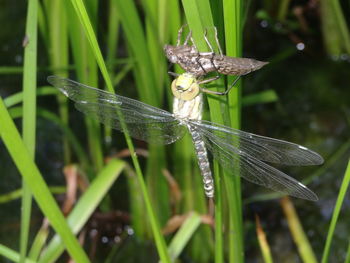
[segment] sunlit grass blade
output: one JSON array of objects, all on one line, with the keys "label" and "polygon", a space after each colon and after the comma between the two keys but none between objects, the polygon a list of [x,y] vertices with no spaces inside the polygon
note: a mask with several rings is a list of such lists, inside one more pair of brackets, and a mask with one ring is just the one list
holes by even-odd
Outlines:
[{"label": "sunlit grass blade", "polygon": [[[226,197],[229,208],[230,219],[229,222],[229,233],[228,238],[229,262],[244,262],[243,255],[244,248],[243,239],[242,212],[241,187],[240,183],[239,170],[237,168],[234,172],[236,176],[229,175],[225,173],[224,181],[226,192]],[[243,17],[242,15],[243,1],[239,0],[223,0],[223,12],[226,56],[241,57],[242,53],[242,33],[243,29],[242,24]],[[240,129],[241,117],[241,106],[242,102],[241,81],[238,81],[234,88],[230,92],[228,95],[228,103],[230,120],[230,124],[232,128]],[[232,77],[227,77],[227,83],[232,83],[233,79]],[[234,236],[233,233],[237,233]]]},{"label": "sunlit grass blade", "polygon": [[[166,244],[160,230],[159,224],[155,215],[144,181],[139,163],[137,157],[134,153],[134,148],[129,135],[126,133],[124,133],[131,156],[135,169],[138,178],[148,214],[150,221],[152,230],[155,240],[158,251],[160,257],[163,262],[169,262],[169,256],[167,252]],[[98,43],[85,8],[83,2],[80,0],[71,0],[72,3],[81,23],[82,24],[87,36],[100,69],[107,86],[107,88],[110,92],[114,92],[113,86],[103,59],[102,54],[99,48]],[[122,122],[122,127],[125,127]]]},{"label": "sunlit grass blade", "polygon": [[116,0],[123,29],[127,40],[131,55],[135,58],[136,78],[138,89],[138,93],[142,101],[144,101],[155,106],[160,106],[160,90],[157,89],[155,78],[156,73],[153,70],[153,66],[151,62],[151,58],[147,48],[146,42],[147,42],[140,18],[138,15],[136,7],[133,1],[128,1]]},{"label": "sunlit grass blade", "polygon": [[[12,107],[12,106],[17,104],[22,103],[23,99],[23,92],[19,92],[9,96],[4,99],[4,103],[7,108]],[[52,87],[41,87],[36,90],[36,96],[55,95],[59,93],[60,92],[56,89]]]},{"label": "sunlit grass blade", "polygon": [[[36,118],[36,83],[37,51],[37,36],[38,4],[38,0],[33,0],[28,2],[28,8],[26,24],[26,30],[24,44],[23,89],[23,117],[22,121],[23,129],[22,131],[23,135],[23,141],[27,148],[29,153],[34,161],[35,150]],[[30,189],[27,184],[23,181],[22,188],[23,186],[21,217],[20,240],[20,262],[24,262],[26,256],[29,236],[32,200]]]},{"label": "sunlit grass blade", "polygon": [[107,65],[110,70],[110,74],[113,75],[115,71],[113,61],[116,59],[118,43],[120,31],[119,32],[120,20],[118,16],[118,9],[115,0],[110,0],[109,3],[108,25],[107,46],[107,56],[106,61]]},{"label": "sunlit grass blade", "polygon": [[201,218],[200,215],[195,212],[191,212],[188,216],[175,235],[169,245],[168,250],[172,261],[175,261],[179,256],[192,236],[199,226],[201,222]]},{"label": "sunlit grass blade", "polygon": [[[3,257],[8,259],[16,263],[20,261],[20,254],[13,250],[1,244],[0,245],[0,255],[4,256]],[[36,263],[36,261],[28,259],[24,259],[24,261],[22,262],[29,263]]]},{"label": "sunlit grass blade", "polygon": [[[109,4],[108,22],[107,43],[107,47],[106,62],[114,87],[118,84],[115,80],[116,79],[115,72],[116,68],[114,62],[117,57],[117,53],[118,43],[120,31],[120,20],[118,16],[118,9],[115,0],[109,0],[108,4]],[[111,147],[112,137],[112,128],[105,125],[104,130],[104,141],[106,145],[107,149]],[[127,65],[131,68],[132,64],[127,62]],[[124,70],[125,74],[129,71]],[[116,75],[120,75],[119,73]]]},{"label": "sunlit grass blade", "polygon": [[346,257],[344,263],[350,263],[350,240],[349,238],[349,242],[347,250]]},{"label": "sunlit grass blade", "polygon": [[3,103],[3,101],[0,97],[0,121],[3,125],[0,125],[0,134],[4,143],[10,154],[16,166],[20,172],[23,178],[30,188],[36,201],[46,217],[48,218],[52,226],[61,237],[69,253],[76,262],[89,262],[88,258],[75,237],[70,230],[66,221],[40,173],[29,153],[20,136]]},{"label": "sunlit grass blade", "polygon": [[[58,70],[53,70],[53,74],[68,77],[68,59],[69,55],[68,44],[68,40],[67,21],[65,9],[65,1],[55,0],[46,0],[42,1],[45,17],[45,21],[47,21],[47,31],[43,38],[48,39],[48,45],[47,47],[49,51],[49,59],[51,66]],[[68,125],[69,116],[67,103],[67,99],[63,96],[58,96],[57,98],[59,110],[59,114],[63,122]],[[69,148],[68,143],[63,137],[63,157],[65,163],[70,163],[71,159],[71,153]]]},{"label": "sunlit grass blade", "polygon": [[[189,28],[192,30],[194,40],[197,47],[200,51],[207,51],[208,48],[203,36],[205,29],[214,28],[213,18],[209,1],[202,1],[198,0],[194,1],[188,0],[182,0],[182,3]],[[210,253],[212,244],[211,229],[208,228],[204,229],[202,227],[203,232],[199,232],[193,239],[193,247],[192,251],[194,257],[197,256],[194,260],[201,261],[209,260],[205,257],[210,256]],[[217,121],[215,118],[220,118],[217,122],[223,121],[219,103],[217,101],[208,99],[211,119]],[[216,259],[220,258],[224,258],[223,253],[224,253],[223,242],[224,235],[216,235],[215,244],[215,255]],[[200,200],[205,197],[202,192],[196,191],[193,195],[195,199],[194,200]],[[203,187],[201,181],[193,180],[196,184],[191,187],[196,188]],[[207,252],[200,255],[195,254],[196,249],[201,249]],[[209,33],[208,37],[211,42],[213,35]],[[218,202],[222,200],[221,198],[217,198],[214,202]],[[200,208],[195,201],[194,205],[197,209]],[[219,191],[214,194],[217,196],[221,194]],[[218,217],[219,221],[217,223],[221,224],[220,216]],[[207,239],[205,243],[199,240]],[[219,171],[218,169],[214,169],[215,173]],[[214,163],[213,169],[216,165]],[[221,205],[216,203],[219,207]],[[216,116],[214,117],[215,113],[216,111]]]},{"label": "sunlit grass blade", "polygon": [[273,262],[271,253],[270,249],[270,245],[269,245],[264,231],[261,225],[259,217],[256,214],[256,230],[259,243],[260,249],[262,253],[263,257],[265,263],[271,263]]},{"label": "sunlit grass blade", "polygon": [[281,205],[283,209],[285,215],[288,222],[288,225],[292,235],[294,241],[298,249],[300,255],[304,262],[316,263],[317,259],[314,253],[310,243],[304,230],[301,223],[293,204],[289,198],[290,197],[285,197],[281,199]]},{"label": "sunlit grass blade", "polygon": [[[144,2],[144,8],[151,9],[146,11],[146,21],[152,20],[146,27],[146,34],[143,28],[141,17],[137,10],[136,4],[132,1],[125,1],[117,0],[116,3],[118,7],[120,19],[127,42],[128,52],[134,59],[136,63],[133,71],[140,100],[145,102],[154,106],[160,106],[163,92],[164,68],[160,71],[155,69],[161,65],[165,66],[165,59],[163,55],[161,57],[162,50],[160,46],[158,32],[157,15],[155,10],[157,6],[147,1]],[[145,176],[149,195],[152,201],[153,207],[160,224],[165,224],[170,213],[168,203],[169,198],[167,182],[161,174],[161,170],[165,165],[165,152],[163,146],[149,145],[149,156],[147,160],[147,166]],[[147,47],[151,42],[154,47]],[[145,237],[145,232],[140,235]],[[146,228],[142,231],[146,232]]]},{"label": "sunlit grass blade", "polygon": [[[68,221],[73,233],[78,233],[85,224],[102,200],[105,196],[108,191],[113,184],[118,178],[125,166],[125,163],[117,159],[113,159],[106,165],[96,177],[87,190],[81,197],[67,218],[67,222]],[[46,262],[54,262],[61,254],[64,250],[64,247],[61,242],[60,238],[56,235],[50,242],[44,252],[41,256],[39,262],[43,263]]]},{"label": "sunlit grass blade", "polygon": [[224,223],[224,217],[225,215],[223,209],[223,204],[222,197],[223,199],[222,190],[222,183],[219,168],[217,163],[214,167],[215,192],[217,193],[215,197],[215,262],[218,263],[224,262],[224,255],[223,251],[224,245],[224,238],[223,240],[224,235],[224,231],[223,227]]},{"label": "sunlit grass blade", "polygon": [[45,245],[49,235],[49,223],[47,219],[45,217],[41,226],[41,227],[37,233],[32,244],[30,251],[28,255],[28,258],[33,260],[36,261],[37,261],[44,245]]},{"label": "sunlit grass blade", "polygon": [[[208,49],[207,45],[204,40],[203,36],[205,29],[211,30],[209,29],[214,27],[213,18],[209,1],[200,1],[198,0],[194,1],[184,0],[182,1],[187,22],[193,33],[194,40],[197,46],[200,51],[207,51]],[[222,112],[221,103],[217,100],[208,98],[208,102],[210,110],[210,117],[213,122],[223,123],[223,116]],[[223,262],[224,257],[223,252],[224,254],[223,240],[224,236],[220,234],[221,230],[217,230],[220,232],[215,234],[215,258],[216,262]],[[222,218],[224,217],[223,213],[218,211],[218,208],[223,208],[222,202],[222,198],[217,196],[222,195],[222,192],[216,191],[215,196],[218,198],[215,198],[215,206],[216,204],[215,212],[218,216],[218,221],[215,222],[216,227],[223,228],[223,223]],[[221,174],[217,164],[214,162],[212,169],[214,172],[214,178],[217,179]],[[208,34],[209,41],[213,42],[213,34]],[[224,83],[219,79],[218,83],[222,85]],[[219,190],[223,188],[216,186],[216,190]],[[217,47],[215,46],[215,51],[217,51]],[[216,184],[221,182],[217,182]]]},{"label": "sunlit grass blade", "polygon": [[[0,204],[5,203],[21,198],[22,194],[22,189],[23,188],[19,189],[0,195]],[[52,194],[61,194],[66,192],[66,188],[63,186],[50,186],[49,189]]]},{"label": "sunlit grass blade", "polygon": [[322,261],[320,262],[324,263],[328,262],[329,252],[330,254],[330,249],[335,229],[342,205],[344,201],[346,193],[349,187],[350,179],[350,161],[349,159],[347,166],[342,184],[341,184],[338,196],[332,215],[332,217],[329,228],[325,245],[323,252],[322,259]]},{"label": "sunlit grass blade", "polygon": [[[92,51],[87,39],[84,34],[84,30],[81,25],[70,2],[66,0],[65,5],[65,10],[69,18],[68,23],[68,31],[74,62],[76,66],[75,71],[79,82],[83,83],[96,88],[98,87],[98,70],[95,58],[91,55]],[[97,121],[87,117],[85,121],[89,153],[94,168],[93,171],[97,172],[101,170],[103,166],[103,156],[100,124]],[[90,0],[85,2],[90,6],[89,10],[91,14],[97,14],[97,6],[94,5],[95,0]],[[97,29],[96,23],[98,22],[94,18],[93,24]],[[88,177],[94,177],[93,173]],[[92,16],[96,18],[96,15]]]}]

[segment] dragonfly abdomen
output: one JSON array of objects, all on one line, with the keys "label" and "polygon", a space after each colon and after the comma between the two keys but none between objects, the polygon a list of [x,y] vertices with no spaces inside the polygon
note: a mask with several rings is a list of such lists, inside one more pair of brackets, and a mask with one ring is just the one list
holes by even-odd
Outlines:
[{"label": "dragonfly abdomen", "polygon": [[199,167],[203,178],[203,181],[205,193],[208,198],[213,198],[214,196],[214,183],[210,167],[210,164],[208,158],[207,152],[204,141],[198,131],[193,127],[189,125],[188,126],[189,131],[191,134],[196,153]]},{"label": "dragonfly abdomen", "polygon": [[219,55],[215,55],[213,59],[212,58],[212,62],[215,67],[220,74],[229,75],[234,75],[238,76],[247,74],[253,71],[255,71],[259,69],[265,65],[269,63],[267,62],[259,61],[254,59],[242,58],[231,57]]}]

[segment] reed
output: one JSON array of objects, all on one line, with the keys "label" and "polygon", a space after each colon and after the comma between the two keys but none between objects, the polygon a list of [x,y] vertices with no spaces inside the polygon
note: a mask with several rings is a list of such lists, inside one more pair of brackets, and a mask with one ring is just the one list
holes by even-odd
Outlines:
[{"label": "reed", "polygon": [[[244,17],[248,12],[243,6],[244,1],[238,0],[211,1],[207,0],[132,1],[108,0],[107,20],[99,17],[98,0],[73,0],[69,1],[51,0],[29,0],[26,27],[26,34],[30,41],[26,45],[23,67],[0,67],[0,74],[23,74],[23,91],[0,100],[0,135],[23,179],[23,188],[0,196],[0,203],[22,197],[22,213],[19,252],[0,244],[0,254],[15,262],[55,262],[66,250],[76,263],[90,261],[76,237],[97,208],[103,211],[112,210],[110,190],[114,183],[119,187],[118,179],[123,172],[127,178],[129,207],[135,236],[145,243],[152,240],[162,262],[175,262],[185,252],[193,262],[244,262],[244,233],[240,177],[226,174],[215,161],[213,166],[216,196],[213,221],[208,220],[208,214],[212,212],[204,194],[191,139],[188,135],[174,145],[164,147],[149,145],[147,158],[140,163],[129,135],[122,136],[88,118],[84,122],[85,127],[78,131],[73,130],[69,121],[69,102],[53,88],[45,86],[36,88],[36,74],[49,71],[54,74],[75,79],[83,83],[97,88],[101,83],[99,76],[103,77],[102,87],[111,92],[135,94],[139,100],[160,108],[170,108],[172,96],[169,86],[172,80],[167,73],[168,65],[162,48],[165,43],[176,44],[178,29],[186,22],[192,31],[195,42],[200,51],[208,51],[202,35],[205,30],[217,26],[220,42],[226,55],[237,57],[242,56]],[[57,126],[63,133],[63,159],[66,166],[76,161],[76,167],[87,174],[89,186],[82,194],[68,217],[64,217],[54,198],[54,194],[65,192],[65,187],[48,187],[34,161],[36,124],[35,116],[41,117]],[[240,80],[226,98],[219,99],[208,95],[209,117],[212,121],[240,129],[242,106],[279,101],[277,94],[274,90],[267,90],[242,98],[242,84]],[[322,12],[333,14],[339,26],[339,32],[332,32],[343,39],[335,45],[329,38],[325,39],[328,52],[338,54],[349,50],[349,33],[339,5],[334,0],[322,3]],[[349,183],[350,174],[348,166],[339,192],[322,257],[322,262],[328,261],[336,225]],[[316,262],[316,257],[295,210],[286,218],[298,226],[294,234],[298,251],[305,261]],[[31,207],[31,193],[55,232],[52,239],[46,222],[35,235],[34,241],[29,245]],[[111,138],[116,138],[118,147],[126,142],[133,166],[117,158],[105,161],[114,145]],[[307,183],[324,173],[332,164],[347,152],[350,146],[348,140],[328,161],[325,166],[309,176]],[[36,106],[36,98],[48,98],[55,95],[58,102],[58,114]],[[274,260],[264,233],[259,227],[259,240],[266,263]],[[166,235],[161,231],[178,216],[182,219],[175,234]],[[277,18],[283,21],[287,18],[289,0],[284,0],[280,5]],[[278,194],[256,196],[248,200],[243,204],[279,198]],[[23,118],[23,136],[21,137],[12,121],[17,118]],[[38,56],[47,56],[49,65],[39,68],[35,67]],[[219,87],[231,85],[232,77],[226,77],[214,82]],[[38,29],[46,49],[36,50]],[[276,55],[275,64],[282,57],[291,55],[291,51]],[[323,26],[325,31],[329,31],[329,21],[324,15]],[[116,251],[112,250],[105,262],[112,262]],[[163,175],[167,172],[178,187],[172,188],[170,179]],[[350,261],[350,245],[345,263]],[[325,6],[333,6],[332,10],[326,12]],[[265,1],[267,10],[272,1]],[[124,58],[119,57],[122,49]],[[175,72],[181,72],[176,65]],[[308,250],[302,250],[306,244]]]}]

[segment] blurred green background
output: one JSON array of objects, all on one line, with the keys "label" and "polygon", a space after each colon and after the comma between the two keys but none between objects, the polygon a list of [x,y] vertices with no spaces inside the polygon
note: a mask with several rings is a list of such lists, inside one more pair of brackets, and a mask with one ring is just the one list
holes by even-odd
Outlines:
[{"label": "blurred green background", "polygon": [[[217,99],[210,97],[205,115],[215,121],[222,118],[221,113],[214,110],[228,109],[234,127],[260,135],[286,140],[311,148],[323,156],[326,162],[320,167],[278,167],[316,192],[320,200],[316,202],[294,199],[281,199],[279,195],[243,180],[235,201],[230,200],[230,189],[223,190],[222,203],[216,200],[215,213],[220,213],[221,220],[212,216],[212,208],[204,197],[199,172],[189,136],[170,146],[150,146],[140,141],[133,140],[150,199],[148,208],[135,164],[130,157],[130,145],[126,143],[123,135],[98,124],[80,113],[46,82],[47,76],[54,74],[70,78],[94,87],[105,88],[106,76],[95,58],[98,47],[90,46],[92,40],[86,37],[83,15],[78,18],[79,2],[72,0],[14,1],[2,0],[0,6],[0,94],[19,131],[24,133],[29,122],[29,130],[35,138],[31,142],[36,164],[65,216],[70,213],[78,199],[102,173],[111,174],[111,179],[101,179],[101,186],[89,194],[89,201],[80,208],[86,213],[86,219],[76,231],[86,253],[92,262],[158,262],[161,251],[180,262],[350,262],[350,229],[349,194],[341,197],[337,204],[342,207],[333,236],[329,230],[331,219],[337,218],[336,201],[347,189],[350,171],[345,173],[350,151],[350,70],[349,1],[323,0],[293,1],[289,0],[241,1],[185,1],[168,0],[123,1],[115,0],[105,1],[85,0],[85,5],[111,80],[117,94],[133,98],[167,110],[171,110],[170,76],[166,73],[169,69],[181,72],[179,68],[170,66],[163,53],[163,44],[176,43],[177,31],[181,25],[188,23],[201,51],[206,51],[201,36],[205,27],[217,26],[221,44],[227,55],[248,57],[270,62],[267,66],[242,78],[238,87],[234,88],[231,102],[237,100],[239,107],[224,100],[215,105]],[[43,218],[49,217],[41,205],[30,204],[30,186],[23,187],[15,155],[9,155],[4,143],[0,140],[0,262],[20,262],[26,255],[35,262],[50,262],[48,252],[42,252],[57,230],[48,227]],[[33,42],[33,29],[38,18],[38,35],[37,50],[28,51],[38,59],[25,57],[23,47]],[[25,106],[26,93],[21,96],[24,80],[35,83],[37,94],[35,101],[35,90],[28,92],[34,96]],[[69,253],[62,253],[57,246],[52,249],[51,261],[66,262],[74,249],[73,245]],[[266,244],[258,238],[256,215],[260,218],[261,227],[266,236]],[[117,166],[108,172],[108,160],[123,160],[123,169]],[[24,115],[32,107],[36,121],[24,121]],[[292,203],[299,219],[285,212]],[[154,225],[148,214],[152,209],[155,218]],[[18,254],[18,259],[13,258],[7,248]],[[224,76],[219,83],[231,83]],[[33,4],[32,13],[28,11],[28,3]],[[221,228],[223,234],[220,238],[216,231]],[[32,64],[24,65],[25,60],[32,60]],[[299,231],[292,227],[301,224]],[[192,219],[188,212],[196,212]],[[154,240],[157,232],[163,234]]]}]

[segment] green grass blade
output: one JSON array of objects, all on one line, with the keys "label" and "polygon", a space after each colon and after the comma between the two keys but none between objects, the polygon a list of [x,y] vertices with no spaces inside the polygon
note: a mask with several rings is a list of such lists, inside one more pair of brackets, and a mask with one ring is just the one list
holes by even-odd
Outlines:
[{"label": "green grass blade", "polygon": [[71,0],[71,2],[82,26],[83,26],[85,32],[91,46],[93,53],[98,64],[105,82],[106,82],[106,86],[108,91],[114,93],[114,90],[112,82],[109,76],[107,68],[104,62],[104,60],[101,52],[91,23],[87,12],[85,7],[83,1],[79,0]]},{"label": "green grass blade", "polygon": [[[133,69],[134,77],[136,81],[136,85],[140,100],[155,106],[160,107],[163,94],[163,87],[165,68],[165,58],[162,53],[158,15],[158,11],[161,6],[156,5],[156,1],[148,0],[142,2],[145,15],[145,31],[142,19],[138,12],[136,3],[132,1],[115,0],[118,8],[120,20],[127,42],[128,52],[134,59],[136,63]],[[147,163],[145,175],[147,187],[153,206],[156,215],[161,225],[165,224],[170,214],[168,203],[169,199],[168,186],[165,178],[160,174],[165,165],[165,152],[163,146],[149,145],[149,156]],[[142,237],[150,234],[148,230],[144,228],[138,234]],[[147,222],[142,225],[147,227]]]},{"label": "green grass blade", "polygon": [[[0,195],[0,204],[5,203],[21,198],[23,192],[21,188],[2,195]],[[63,186],[53,186],[49,187],[49,189],[52,194],[61,194],[66,192],[66,188]]]},{"label": "green grass blade", "polygon": [[49,223],[47,219],[45,218],[44,217],[43,222],[41,228],[40,228],[35,237],[33,241],[32,246],[29,253],[28,258],[33,260],[37,261],[39,257],[43,247],[44,247],[47,241],[49,234]]},{"label": "green grass blade", "polygon": [[201,218],[199,214],[194,212],[193,212],[188,215],[188,216],[185,221],[181,226],[174,237],[173,238],[168,248],[169,253],[172,260],[173,261],[175,261],[179,256],[194,233],[200,225],[201,223]]},{"label": "green grass blade", "polygon": [[344,263],[350,263],[350,239],[349,242],[347,250],[346,257]]},{"label": "green grass blade", "polygon": [[[6,258],[14,262],[19,262],[20,258],[20,254],[13,250],[1,244],[0,245],[0,255],[1,255]],[[36,261],[28,259],[25,259],[24,262],[27,263],[36,263]]]},{"label": "green grass blade", "polygon": [[324,263],[328,262],[328,259],[330,251],[331,243],[333,238],[334,232],[340,212],[346,193],[349,187],[350,179],[350,159],[348,162],[347,168],[345,172],[344,178],[341,185],[338,196],[333,213],[330,225],[328,232],[325,246],[323,252],[323,254],[321,262]]},{"label": "green grass blade", "polygon": [[259,245],[262,255],[263,255],[264,263],[273,263],[273,261],[271,253],[270,246],[266,238],[265,232],[264,231],[261,225],[259,217],[256,214],[256,229]]},{"label": "green grass blade", "polygon": [[[209,1],[204,1],[198,0],[194,1],[190,0],[182,0],[183,5],[187,21],[189,26],[193,33],[194,40],[197,46],[200,51],[207,51],[208,48],[203,37],[204,30],[207,28],[211,28],[214,27],[212,14],[210,5]],[[208,102],[210,110],[210,114],[211,120],[219,123],[223,123],[223,120],[221,112],[221,106],[218,100],[208,98]],[[215,234],[215,259],[218,262],[224,258],[223,235]],[[217,227],[219,224],[221,229],[223,226],[222,220],[223,214],[218,212],[217,207],[215,209],[218,214],[218,221],[214,223]],[[220,175],[220,170],[215,161],[213,167],[214,174],[214,178],[218,178]],[[202,249],[206,244],[202,242],[199,245],[198,249]],[[213,43],[213,34],[208,35],[209,40]],[[211,240],[211,236],[207,234],[206,237],[207,239]],[[223,193],[217,192],[214,194],[217,196]],[[222,85],[222,80],[215,82]],[[216,190],[219,190],[223,188],[216,186]],[[210,251],[210,247],[206,247],[205,250]],[[215,204],[220,207],[220,202]],[[202,258],[196,260],[206,260]]]},{"label": "green grass blade", "polygon": [[[68,74],[68,58],[69,56],[68,43],[67,18],[65,10],[65,1],[57,0],[45,0],[43,2],[46,18],[48,22],[47,31],[44,37],[49,36],[48,40],[49,46],[48,45],[50,63],[53,68],[58,70],[53,70],[53,74],[62,76],[67,78]],[[65,124],[66,122],[67,126],[69,121],[69,116],[67,100],[64,96],[58,96],[57,99],[59,106],[59,114]],[[67,141],[63,137],[63,147],[64,163],[70,163],[71,159],[71,154],[69,146]]]},{"label": "green grass blade", "polygon": [[[120,20],[118,16],[118,9],[115,0],[109,0],[108,4],[109,4],[108,22],[107,41],[107,48],[106,61],[113,84],[115,87],[118,83],[116,81],[115,70],[116,70],[114,61],[117,56],[117,52],[119,36],[120,32],[119,27],[120,29]],[[112,138],[112,128],[105,125],[104,130],[104,141],[108,150],[111,146]],[[132,65],[131,63],[126,63],[130,68],[124,67],[123,73],[117,75],[121,76],[125,71],[125,74],[131,69]]]},{"label": "green grass blade", "polygon": [[[27,41],[24,47],[24,61],[23,84],[23,93],[24,97],[23,104],[24,112],[22,121],[23,129],[23,141],[27,148],[29,153],[33,160],[35,155],[35,144],[36,122],[36,73],[37,61],[37,36],[38,4],[37,0],[28,1],[28,8],[26,24],[26,35],[25,37]],[[30,189],[27,184],[23,181],[23,189],[22,202],[21,217],[20,240],[20,263],[24,262],[26,256],[27,250],[30,227],[30,223],[32,200]]]},{"label": "green grass blade", "polygon": [[223,199],[222,201],[223,194],[222,189],[222,185],[219,168],[219,167],[217,163],[214,168],[215,190],[216,195],[215,196],[215,252],[216,250],[215,257],[215,263],[223,263],[224,261],[224,257],[223,250],[224,252],[223,238],[224,234],[223,231],[223,219],[224,215],[223,210]]},{"label": "green grass blade", "polygon": [[339,0],[326,0],[320,2],[321,17],[322,21],[322,26],[323,36],[325,44],[327,50],[330,55],[335,55],[339,56],[343,53],[350,53],[350,35],[346,20],[342,11],[341,4]]},{"label": "green grass blade", "polygon": [[141,100],[155,106],[160,106],[160,91],[157,87],[155,79],[155,74],[159,74],[153,71],[153,66],[151,62],[151,58],[148,50],[146,44],[147,40],[143,31],[142,24],[138,15],[136,7],[133,1],[116,0],[116,4],[117,4],[121,21],[126,38],[128,41],[130,51],[135,59],[136,64],[135,65],[136,70],[135,73],[138,80],[138,92],[140,96]]},{"label": "green grass blade", "polygon": [[[134,147],[128,134],[124,133],[127,143],[129,149],[131,153],[131,157],[134,165],[137,176],[140,183],[141,189],[145,202],[153,233],[158,251],[160,257],[163,262],[170,262],[169,256],[167,252],[165,241],[161,233],[160,228],[154,213],[153,208],[148,195],[146,186],[144,181],[139,163],[136,155],[134,149]],[[110,78],[100,50],[92,27],[85,8],[83,2],[80,0],[71,0],[72,3],[82,25],[85,31],[102,74],[107,86],[107,88],[110,92],[114,92],[112,82]]]},{"label": "green grass blade", "polygon": [[110,70],[110,74],[114,74],[114,62],[113,62],[116,57],[119,37],[119,30],[120,20],[118,16],[118,9],[115,0],[110,0],[109,3],[108,27],[107,44],[107,57],[106,59],[107,65]]},{"label": "green grass blade", "polygon": [[293,239],[298,249],[300,256],[304,262],[316,263],[317,261],[315,254],[313,250],[305,232],[303,228],[298,215],[292,202],[289,197],[283,197],[280,202],[287,220],[289,229],[290,229]]},{"label": "green grass blade", "polygon": [[61,237],[69,253],[76,262],[89,262],[89,260],[76,238],[70,230],[66,221],[58,206],[50,192],[38,169],[32,159],[17,130],[5,107],[2,99],[0,97],[0,134],[15,164],[34,196],[36,201],[46,217],[48,218],[52,226]]},{"label": "green grass blade", "polygon": [[[7,108],[12,107],[12,106],[17,104],[22,103],[23,99],[23,92],[19,92],[9,96],[4,99],[4,103]],[[36,90],[36,95],[39,96],[54,95],[59,94],[59,91],[56,89],[52,87],[41,87]]]},{"label": "green grass blade", "polygon": [[200,51],[204,51],[208,50],[208,48],[203,37],[203,33],[206,28],[214,27],[213,20],[209,1],[191,0],[182,0],[182,2],[189,27],[193,30],[193,37],[195,41],[196,45]]},{"label": "green grass blade", "polygon": [[[229,240],[228,244],[229,258],[229,262],[234,262],[236,263],[244,261],[243,235],[242,216],[242,205],[241,194],[240,177],[225,174],[224,180],[229,208],[229,227],[228,232],[230,233],[228,236]],[[242,54],[242,4],[243,4],[241,0],[224,0],[223,3],[226,55],[236,57],[240,57]],[[238,129],[240,128],[241,108],[241,81],[239,81],[231,91],[228,96],[229,114],[231,127]],[[227,77],[228,83],[232,83],[233,79],[232,77]],[[239,168],[234,172],[239,174]]]},{"label": "green grass blade", "polygon": [[250,106],[258,104],[269,103],[278,101],[278,96],[274,90],[270,89],[268,90],[262,91],[257,93],[248,95],[243,97],[242,100],[242,105],[245,106]]},{"label": "green grass blade", "polygon": [[[92,183],[87,190],[78,201],[72,211],[69,215],[67,219],[71,228],[74,233],[78,233],[85,224],[97,207],[101,201],[105,196],[110,188],[113,184],[118,178],[125,166],[125,163],[119,160],[115,159],[110,161],[96,177]],[[48,245],[41,257],[39,262],[43,263],[46,262],[53,262],[61,255],[64,250],[64,247],[59,237],[56,235],[51,241]]]},{"label": "green grass blade", "polygon": [[[68,30],[73,58],[76,65],[77,65],[75,69],[79,82],[86,84],[93,87],[98,87],[98,67],[95,58],[91,54],[93,53],[91,47],[84,34],[84,30],[79,22],[79,20],[70,1],[65,1],[65,10],[69,18],[68,23]],[[96,120],[86,117],[85,121],[89,153],[91,157],[91,162],[96,172],[101,170],[103,166],[103,155],[101,135],[101,126]],[[89,10],[93,17],[96,17],[97,7],[95,4],[96,0],[90,0],[85,3],[90,6]],[[97,22],[95,18],[92,23],[97,29]]]}]

